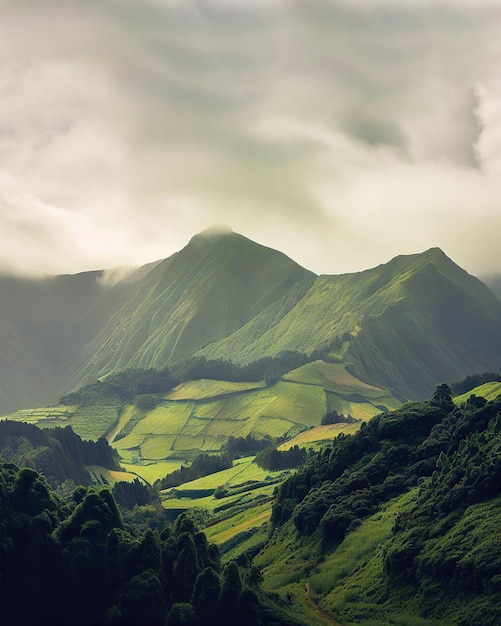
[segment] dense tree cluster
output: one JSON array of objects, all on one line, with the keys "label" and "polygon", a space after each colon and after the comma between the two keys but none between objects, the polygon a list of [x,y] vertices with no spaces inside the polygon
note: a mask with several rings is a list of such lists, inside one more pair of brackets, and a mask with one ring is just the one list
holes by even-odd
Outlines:
[{"label": "dense tree cluster", "polygon": [[450,440],[442,440],[439,435],[442,423],[451,412],[455,415],[464,410],[455,407],[451,400],[450,389],[445,385],[440,385],[431,401],[423,403],[409,403],[394,412],[377,416],[362,426],[359,432],[351,436],[338,436],[331,446],[325,448],[279,488],[278,497],[273,509],[272,521],[276,524],[281,524],[292,516],[296,527],[300,533],[308,535],[318,530],[326,544],[339,542],[353,523],[377,510],[380,504],[405,491],[423,476],[432,476],[440,452],[448,453]]},{"label": "dense tree cluster", "polygon": [[160,501],[157,490],[146,484],[136,477],[132,482],[118,481],[112,486],[112,493],[115,500],[120,507],[131,510],[135,507],[149,505],[156,501]]},{"label": "dense tree cluster", "polygon": [[229,454],[230,454],[234,457],[241,456],[246,456],[257,453],[265,448],[269,447],[272,442],[271,437],[267,436],[264,438],[257,438],[250,434],[249,434],[245,437],[238,437],[230,436],[227,440],[225,447]]},{"label": "dense tree cluster", "polygon": [[287,350],[274,357],[265,357],[246,365],[238,366],[230,360],[220,359],[209,360],[205,357],[191,357],[168,368],[158,369],[137,369],[131,368],[113,373],[101,380],[84,386],[60,399],[61,405],[91,405],[97,403],[122,401],[127,402],[135,400],[146,408],[153,408],[149,405],[156,400],[151,395],[165,393],[180,384],[190,380],[209,379],[236,382],[256,382],[265,380],[267,385],[274,384],[286,373],[303,365],[312,359],[305,354]]},{"label": "dense tree cluster", "polygon": [[91,481],[84,465],[99,465],[112,470],[120,470],[120,466],[118,454],[103,437],[96,442],[83,440],[73,432],[71,426],[42,429],[34,425],[15,421],[5,420],[0,422],[0,460],[11,462],[19,466],[26,466],[44,473],[51,485],[55,487],[69,480],[77,484],[89,485]]},{"label": "dense tree cluster", "polygon": [[467,376],[466,378],[461,381],[453,383],[451,386],[453,393],[457,395],[462,395],[485,383],[492,382],[501,382],[501,373],[486,372],[485,373]]},{"label": "dense tree cluster", "polygon": [[280,451],[275,447],[271,446],[264,449],[257,453],[255,460],[256,464],[268,471],[277,471],[296,468],[302,465],[308,456],[306,450],[296,445],[285,451]]},{"label": "dense tree cluster", "polygon": [[217,548],[207,542],[205,535],[197,531],[190,518],[180,517],[174,526],[166,525],[159,531],[149,529],[139,532],[124,523],[109,489],[77,488],[71,502],[65,501],[51,490],[44,478],[32,469],[18,469],[14,464],[4,464],[0,468],[0,597],[3,622],[9,624],[39,624],[87,626],[107,625],[122,626],[217,626],[240,624],[247,626],[263,624],[263,613],[254,592],[242,582],[241,572],[234,562],[222,568]]},{"label": "dense tree cluster", "polygon": [[182,466],[178,469],[155,481],[154,486],[160,490],[181,485],[181,484],[233,467],[233,461],[232,456],[228,453],[216,455],[211,455],[203,453],[196,457],[190,466]]},{"label": "dense tree cluster", "polygon": [[345,416],[343,413],[339,413],[334,409],[325,414],[322,418],[321,423],[322,425],[326,425],[342,423],[354,423],[358,421],[349,414]]}]

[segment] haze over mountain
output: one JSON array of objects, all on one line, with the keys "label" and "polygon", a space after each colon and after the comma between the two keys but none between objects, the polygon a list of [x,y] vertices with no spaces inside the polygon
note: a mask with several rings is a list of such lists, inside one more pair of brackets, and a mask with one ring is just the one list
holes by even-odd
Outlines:
[{"label": "haze over mountain", "polygon": [[363,380],[387,387],[402,400],[427,396],[440,380],[457,380],[473,372],[501,369],[501,302],[480,280],[470,276],[437,248],[419,254],[397,257],[388,263],[363,272],[334,276],[316,276],[283,254],[260,245],[228,229],[215,228],[196,235],[185,248],[165,260],[142,268],[110,288],[102,281],[102,271],[37,281],[8,278],[1,279],[0,331],[4,344],[0,359],[0,409],[4,412],[20,407],[55,401],[59,395],[116,369],[131,367],[163,367],[194,354],[244,363],[285,350],[295,350],[309,354],[318,351],[347,364],[348,369]]}]

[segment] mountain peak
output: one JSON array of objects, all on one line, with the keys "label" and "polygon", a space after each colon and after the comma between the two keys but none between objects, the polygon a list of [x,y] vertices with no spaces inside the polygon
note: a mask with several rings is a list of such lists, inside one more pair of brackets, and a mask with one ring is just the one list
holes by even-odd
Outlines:
[{"label": "mountain peak", "polygon": [[196,238],[217,238],[227,236],[235,233],[232,228],[224,224],[216,224],[207,228],[193,237]]}]

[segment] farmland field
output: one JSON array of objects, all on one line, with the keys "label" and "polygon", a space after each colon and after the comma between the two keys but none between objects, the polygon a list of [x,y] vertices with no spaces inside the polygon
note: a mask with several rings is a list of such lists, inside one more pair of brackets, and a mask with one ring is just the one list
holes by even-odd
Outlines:
[{"label": "farmland field", "polygon": [[95,405],[91,406],[62,406],[22,410],[3,417],[10,420],[27,422],[45,428],[70,425],[75,433],[84,439],[91,439],[96,440],[100,437],[106,436],[117,422],[119,413],[119,407],[115,405]]},{"label": "farmland field", "polygon": [[181,384],[164,397],[165,399],[176,400],[200,400],[228,394],[236,393],[264,387],[264,383],[252,382],[234,382],[205,379],[201,379]]},{"label": "farmland field", "polygon": [[359,429],[360,423],[339,423],[337,424],[323,425],[312,428],[297,435],[278,447],[279,450],[284,451],[296,445],[300,447],[308,447],[313,444],[324,444],[338,436],[341,432],[345,434],[353,434]]},{"label": "farmland field", "polygon": [[96,465],[87,465],[86,468],[90,475],[93,482],[100,484],[108,484],[112,486],[119,481],[131,482],[138,477],[128,472],[124,472],[112,470]]}]

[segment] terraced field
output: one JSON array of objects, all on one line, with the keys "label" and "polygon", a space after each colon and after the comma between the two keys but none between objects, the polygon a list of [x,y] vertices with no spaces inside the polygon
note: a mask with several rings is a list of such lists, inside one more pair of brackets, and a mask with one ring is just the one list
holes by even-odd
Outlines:
[{"label": "terraced field", "polygon": [[23,410],[1,417],[6,419],[31,423],[41,427],[48,428],[58,426],[64,427],[70,425],[75,433],[85,439],[91,439],[96,440],[107,435],[117,423],[121,409],[116,405],[97,405],[92,406],[67,406],[49,407]]},{"label": "terraced field", "polygon": [[165,399],[176,400],[202,400],[208,398],[213,398],[217,396],[238,393],[251,390],[263,388],[265,382],[236,382],[222,381],[207,379],[201,379],[181,384],[164,397]]},{"label": "terraced field", "polygon": [[[162,490],[161,495],[163,507],[175,514],[193,508],[203,509],[211,513],[211,523],[204,529],[209,539],[220,546],[222,553],[241,550],[244,543],[246,547],[264,542],[270,517],[274,490],[291,472],[268,472],[253,463],[253,456],[234,460],[234,467],[183,484],[179,487]],[[214,493],[219,486],[217,498]]]}]

